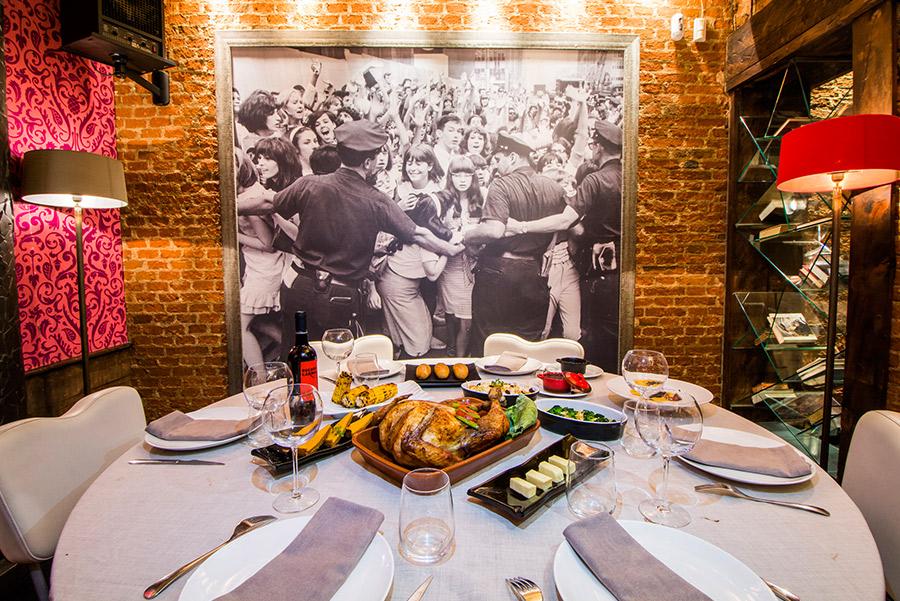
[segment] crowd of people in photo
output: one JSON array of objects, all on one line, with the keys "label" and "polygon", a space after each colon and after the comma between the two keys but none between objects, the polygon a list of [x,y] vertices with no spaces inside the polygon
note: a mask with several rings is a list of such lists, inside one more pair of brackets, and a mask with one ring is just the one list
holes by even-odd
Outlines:
[{"label": "crowd of people in photo", "polygon": [[[241,271],[240,297],[243,358],[249,364],[280,356],[293,341],[291,308],[297,308],[299,300],[289,298],[294,280],[310,273],[317,285],[343,284],[360,295],[346,294],[353,327],[360,333],[387,333],[401,357],[422,357],[434,351],[446,356],[481,355],[477,340],[472,337],[473,318],[479,311],[479,295],[473,295],[481,253],[493,239],[466,235],[491,218],[504,222],[501,238],[540,235],[538,261],[549,299],[535,338],[559,335],[576,340],[617,331],[619,241],[620,237],[622,92],[605,72],[595,80],[526,88],[469,79],[395,77],[382,70],[368,69],[339,87],[321,79],[321,63],[311,60],[306,77],[286,90],[256,89],[244,95],[233,89],[235,162]],[[373,247],[362,251],[372,256],[364,276],[309,272],[298,253],[301,227],[336,232],[355,223],[337,210],[311,223],[288,211],[248,209],[254,198],[285,192],[295,181],[337,173],[351,153],[339,143],[341,125],[369,125],[386,136],[363,175],[366,183],[389,198],[420,228],[426,229],[443,244],[412,243],[381,229]],[[528,222],[513,211],[490,209],[497,182],[522,165],[503,158],[512,151],[527,155],[522,163],[553,183],[551,190],[560,189],[565,204],[552,211],[556,218]],[[579,202],[579,188],[586,184],[596,198]],[[349,231],[346,245],[367,243]],[[516,248],[508,246],[496,254],[516,258]],[[596,172],[609,172],[591,184],[584,179]],[[612,322],[604,324],[590,322],[600,313]],[[329,303],[339,305],[344,297],[332,292]],[[509,290],[510,295],[527,295],[529,290]],[[597,287],[599,278],[610,279],[610,285]]]}]

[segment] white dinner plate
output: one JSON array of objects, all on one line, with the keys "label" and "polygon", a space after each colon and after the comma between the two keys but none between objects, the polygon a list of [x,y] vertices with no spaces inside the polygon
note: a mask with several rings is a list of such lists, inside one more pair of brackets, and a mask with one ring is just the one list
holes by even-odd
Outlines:
[{"label": "white dinner plate", "polygon": [[[336,403],[331,400],[334,389],[334,384],[330,383],[327,387],[320,382],[320,393],[322,398],[324,413],[331,416],[339,417],[351,412],[359,411],[362,408],[348,408]],[[409,394],[413,398],[419,400],[430,400],[430,396],[414,381],[406,381],[398,383],[398,391],[396,395],[383,402],[367,406],[366,409],[376,409],[392,402],[397,396],[401,396]],[[372,387],[379,384],[368,384]]]},{"label": "white dinner plate", "polygon": [[[173,441],[161,439],[145,431],[145,442],[156,448],[173,451],[189,451],[210,448],[230,443],[243,438],[246,434],[240,435],[223,440],[211,441],[196,440],[184,441]],[[249,407],[241,407],[228,406],[224,407],[206,407],[186,414],[196,420],[210,419],[233,420],[238,421],[248,418]],[[254,430],[262,424],[257,424]]]},{"label": "white dinner plate", "polygon": [[588,396],[591,392],[570,392],[566,393],[554,392],[546,391],[541,384],[539,387],[539,394],[550,397],[566,399],[573,399],[582,398]]},{"label": "white dinner plate", "polygon": [[[592,364],[588,364],[583,375],[587,379],[594,379],[600,377],[605,373],[603,369],[598,366]],[[545,365],[545,369],[548,371],[561,371],[561,365],[557,362],[553,362]]]},{"label": "white dinner plate", "polygon": [[[810,459],[798,450],[794,449],[812,468],[810,474],[792,478],[788,478],[705,465],[683,457],[678,457],[684,462],[698,469],[719,477],[738,482],[759,485],[791,485],[800,483],[810,480],[815,474],[815,466]],[[769,448],[789,443],[743,431],[725,428],[713,427],[704,427],[701,438],[717,442],[728,443],[750,447]]]},{"label": "white dinner plate", "polygon": [[[669,377],[664,387],[664,391],[677,392],[682,391],[693,396],[699,405],[703,405],[711,402],[714,395],[708,390],[698,385],[675,379]],[[640,398],[640,395],[632,391],[623,377],[620,375],[613,378],[606,383],[609,391],[626,398]]]},{"label": "white dinner plate", "polygon": [[[222,548],[199,566],[188,579],[179,597],[179,601],[211,601],[233,590],[282,552],[297,536],[310,520],[311,515],[287,519],[282,519],[252,531]],[[393,555],[389,545],[382,535],[377,533],[355,568],[330,601],[384,601],[391,587],[394,571]],[[315,566],[297,566],[297,569],[319,569]]]},{"label": "white dinner plate", "polygon": [[[775,597],[763,581],[743,563],[725,551],[701,539],[680,530],[638,521],[620,521],[621,525],[631,537],[674,572],[714,601],[773,601]],[[614,597],[598,580],[577,555],[568,542],[564,541],[558,548],[554,558],[553,571],[556,586],[563,601],[615,601]]]},{"label": "white dinner plate", "polygon": [[501,369],[494,369],[490,367],[497,361],[500,355],[493,355],[478,359],[474,362],[478,369],[491,374],[505,376],[514,376],[531,374],[544,367],[542,362],[534,358],[529,357],[524,365],[519,370],[511,371],[505,371]]}]

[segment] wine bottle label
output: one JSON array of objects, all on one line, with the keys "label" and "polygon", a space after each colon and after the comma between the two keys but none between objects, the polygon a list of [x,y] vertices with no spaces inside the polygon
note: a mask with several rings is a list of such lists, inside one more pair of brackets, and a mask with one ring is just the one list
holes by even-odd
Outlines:
[{"label": "wine bottle label", "polygon": [[317,360],[305,360],[300,365],[300,383],[312,385],[313,387],[318,388]]}]

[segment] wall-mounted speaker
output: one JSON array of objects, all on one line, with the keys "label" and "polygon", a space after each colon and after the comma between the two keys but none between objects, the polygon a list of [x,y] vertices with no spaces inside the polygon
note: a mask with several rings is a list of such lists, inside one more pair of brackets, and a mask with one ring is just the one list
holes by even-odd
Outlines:
[{"label": "wall-mounted speaker", "polygon": [[120,65],[124,62],[128,69],[140,73],[145,73],[176,66],[174,62],[166,58],[164,39],[164,14],[163,0],[90,0],[84,1],[62,0],[60,13],[61,19],[62,49],[108,65]]}]

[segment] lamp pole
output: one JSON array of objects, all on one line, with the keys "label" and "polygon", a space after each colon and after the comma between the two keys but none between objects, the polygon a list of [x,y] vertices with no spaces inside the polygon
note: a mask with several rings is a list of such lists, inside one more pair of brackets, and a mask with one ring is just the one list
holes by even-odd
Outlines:
[{"label": "lamp pole", "polygon": [[83,395],[88,395],[91,391],[91,386],[89,368],[89,345],[85,293],[85,278],[83,244],[83,227],[81,196],[73,196],[76,233],[76,255],[80,330]]},{"label": "lamp pole", "polygon": [[843,195],[842,184],[844,177],[844,172],[835,172],[830,175],[834,184],[832,192],[832,207],[831,264],[829,284],[829,294],[826,345],[826,365],[824,389],[822,424],[822,430],[820,434],[820,451],[819,464],[823,469],[828,470],[834,383],[834,365],[836,352],[838,299],[839,287],[840,252],[841,234],[841,219],[843,204]]}]

